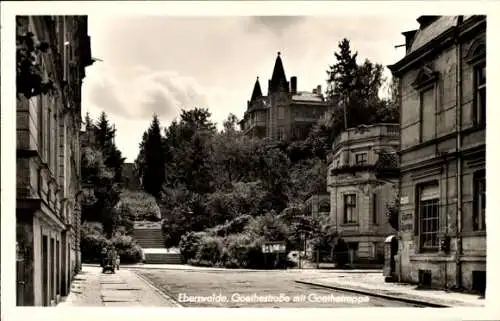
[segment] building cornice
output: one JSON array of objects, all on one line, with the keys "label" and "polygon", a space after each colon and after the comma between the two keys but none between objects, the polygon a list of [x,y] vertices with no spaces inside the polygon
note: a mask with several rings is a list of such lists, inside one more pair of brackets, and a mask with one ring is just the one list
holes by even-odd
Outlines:
[{"label": "building cornice", "polygon": [[387,66],[396,77],[400,77],[408,70],[413,68],[417,65],[421,63],[422,60],[430,58],[441,52],[452,45],[456,42],[466,40],[475,34],[479,28],[486,30],[486,18],[482,16],[477,16],[467,20],[460,25],[456,26],[450,28],[421,47],[402,58],[402,59],[394,64]]}]

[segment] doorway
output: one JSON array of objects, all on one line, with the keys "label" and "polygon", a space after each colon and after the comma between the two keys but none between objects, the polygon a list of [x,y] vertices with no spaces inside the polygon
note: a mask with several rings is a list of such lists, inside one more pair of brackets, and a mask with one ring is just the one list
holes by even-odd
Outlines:
[{"label": "doorway", "polygon": [[48,280],[49,276],[48,269],[48,238],[45,234],[42,237],[42,292],[43,298],[42,302],[43,306],[48,306],[49,304],[49,294],[48,290],[49,290]]},{"label": "doorway", "polygon": [[51,252],[50,263],[51,264],[50,268],[51,276],[50,274],[51,280],[50,285],[51,289],[50,294],[50,299],[51,301],[55,299],[56,289],[56,283],[55,262],[55,242],[54,238],[51,238],[50,247]]},{"label": "doorway", "polygon": [[354,264],[357,260],[359,243],[357,242],[348,242],[348,248],[349,264]]}]

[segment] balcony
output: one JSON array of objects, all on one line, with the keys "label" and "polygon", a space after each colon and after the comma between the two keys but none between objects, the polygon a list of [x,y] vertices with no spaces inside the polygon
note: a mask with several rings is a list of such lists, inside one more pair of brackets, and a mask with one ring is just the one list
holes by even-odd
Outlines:
[{"label": "balcony", "polygon": [[400,134],[400,128],[399,124],[381,123],[382,124],[366,125],[362,125],[354,128],[350,128],[338,135],[335,139],[332,145],[333,150],[337,149],[348,141],[353,141],[369,139],[374,138],[387,137],[396,139]]}]

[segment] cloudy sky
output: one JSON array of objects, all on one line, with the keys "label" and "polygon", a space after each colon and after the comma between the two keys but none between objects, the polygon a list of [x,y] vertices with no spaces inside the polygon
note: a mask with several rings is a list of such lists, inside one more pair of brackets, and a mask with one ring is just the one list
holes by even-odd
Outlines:
[{"label": "cloudy sky", "polygon": [[98,16],[89,15],[89,33],[92,38],[92,52],[94,57],[103,60],[88,68],[83,88],[83,112],[89,112],[94,119],[104,110],[117,128],[117,145],[129,162],[135,160],[138,152],[138,144],[154,113],[158,115],[164,127],[177,117],[181,108],[206,107],[211,111],[213,120],[219,124],[232,112],[241,119],[246,108],[256,77],[260,77],[263,91],[267,93],[267,81],[271,75],[276,55],[280,50],[287,77],[298,76],[298,90],[309,91],[319,85],[325,88],[326,70],[334,61],[333,53],[342,37],[350,39],[352,48],[359,52],[360,60],[368,59],[386,65],[393,63],[404,55],[404,49],[393,47],[405,43],[401,32],[418,27],[415,15],[402,14],[389,16],[360,16],[348,15],[336,16],[226,17]]}]

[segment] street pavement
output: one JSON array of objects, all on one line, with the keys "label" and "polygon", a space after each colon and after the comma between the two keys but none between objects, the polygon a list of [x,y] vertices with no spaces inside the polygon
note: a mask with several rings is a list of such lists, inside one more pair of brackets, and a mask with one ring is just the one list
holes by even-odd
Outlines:
[{"label": "street pavement", "polygon": [[185,265],[142,265],[124,266],[114,274],[102,274],[100,267],[93,265],[84,265],[82,272],[75,277],[70,294],[59,306],[63,307],[82,306],[128,306],[161,307],[296,307],[422,307],[426,306],[469,307],[481,307],[485,305],[484,300],[475,295],[432,290],[417,290],[414,285],[391,283],[384,283],[381,270],[321,270],[313,269],[267,270],[242,270],[196,267]]},{"label": "street pavement", "polygon": [[101,306],[110,307],[135,306],[154,307],[178,307],[177,303],[169,298],[131,271],[126,269],[117,270],[115,274],[108,273],[106,274],[101,273],[101,268],[94,266],[84,266],[81,273],[76,276],[69,295],[57,307],[97,307]]},{"label": "street pavement", "polygon": [[[133,269],[137,274],[148,280],[162,291],[185,307],[242,307],[292,308],[379,307],[421,307],[422,305],[336,290],[304,284],[297,283],[295,280],[300,271],[294,272],[275,270],[271,271],[239,270],[212,270],[188,269],[184,270],[178,269]],[[310,275],[317,272],[303,270],[302,273]]]}]

